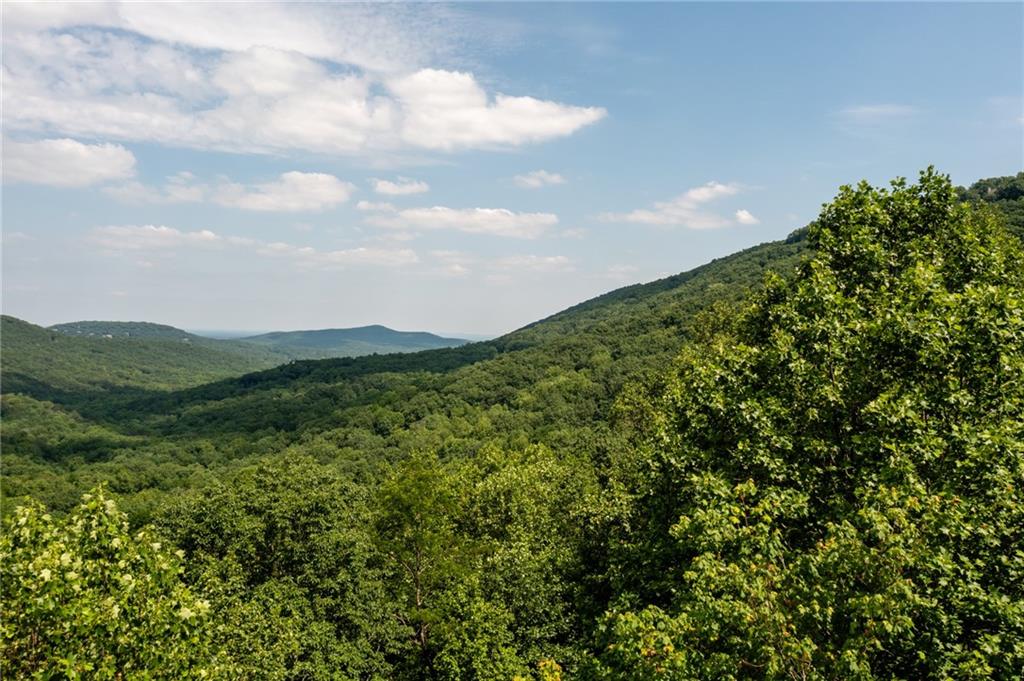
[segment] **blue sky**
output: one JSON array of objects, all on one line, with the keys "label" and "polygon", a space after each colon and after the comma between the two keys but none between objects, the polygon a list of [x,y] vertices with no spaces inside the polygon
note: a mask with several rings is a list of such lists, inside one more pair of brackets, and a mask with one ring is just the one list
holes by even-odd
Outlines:
[{"label": "blue sky", "polygon": [[675,273],[754,244],[782,237],[811,220],[840,184],[866,179],[878,184],[934,164],[960,184],[1024,169],[1024,11],[1021,4],[755,4],[209,5],[105,4],[41,6],[5,3],[3,69],[3,312],[44,324],[81,319],[148,320],[194,329],[295,329],[381,324],[449,333],[499,334],[613,288]]}]

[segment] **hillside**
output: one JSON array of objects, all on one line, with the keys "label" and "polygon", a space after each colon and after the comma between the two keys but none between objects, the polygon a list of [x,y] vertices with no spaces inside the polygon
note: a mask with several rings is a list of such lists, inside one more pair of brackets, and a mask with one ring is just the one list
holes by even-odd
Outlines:
[{"label": "hillside", "polygon": [[69,336],[111,338],[123,338],[169,340],[187,342],[204,341],[202,337],[189,333],[175,327],[167,325],[147,322],[89,321],[78,321],[53,325],[47,328]]},{"label": "hillside", "polygon": [[[174,564],[167,620],[209,625],[203,640],[242,668],[279,678],[522,679],[763,678],[745,669],[779,669],[778,678],[845,678],[846,661],[867,672],[857,678],[1012,678],[1024,660],[1020,643],[1022,483],[1024,340],[1021,249],[989,212],[960,202],[949,180],[928,170],[917,185],[845,188],[810,228],[662,280],[612,291],[494,340],[414,353],[306,361],[181,389],[68,390],[3,396],[5,508],[32,497],[57,513],[20,512],[21,536],[44,537],[55,547],[77,546],[77,527],[101,527],[104,535],[80,543],[101,590],[110,565]],[[28,543],[15,557],[28,573],[47,559],[45,583],[61,569],[58,550],[37,551]],[[154,539],[131,543],[129,532],[149,522]],[[75,510],[79,494],[102,483],[107,488]],[[35,591],[26,587],[18,602],[38,603]],[[938,626],[949,615],[972,626]],[[94,543],[118,549],[108,561]]]},{"label": "hillside", "polygon": [[313,359],[337,357],[352,357],[364,355],[415,351],[458,346],[468,342],[461,339],[444,338],[427,332],[410,332],[396,331],[380,325],[362,327],[282,332],[276,332],[240,338],[236,341],[262,346],[295,359]]},{"label": "hillside", "polygon": [[172,326],[145,322],[80,321],[54,325],[48,328],[66,335],[91,338],[175,341],[208,347],[249,357],[254,361],[253,369],[299,359],[319,359],[405,352],[458,346],[467,343],[462,339],[445,338],[426,332],[410,332],[396,331],[380,325],[350,328],[271,332],[264,334],[228,339],[215,339],[187,332]]},{"label": "hillside", "polygon": [[1024,171],[1012,176],[998,177],[979,180],[966,189],[961,189],[961,196],[966,200],[973,202],[991,205],[1004,216],[1008,228],[1017,236],[1024,239]]},{"label": "hillside", "polygon": [[0,343],[3,366],[3,392],[17,392],[49,399],[91,391],[131,388],[155,390],[169,390],[195,385],[279,364],[281,359],[257,350],[230,350],[198,338],[193,342],[187,335],[179,337],[157,325],[140,325],[147,328],[157,327],[157,335],[137,336],[73,335],[45,328],[8,316],[3,316]]},{"label": "hillside", "polygon": [[[69,352],[59,365],[46,365],[46,349],[34,351],[35,364],[23,368],[25,354],[16,345],[11,353],[19,363],[4,366],[5,393],[24,392],[17,408],[5,407],[5,474],[9,496],[32,495],[64,508],[73,498],[66,485],[82,490],[95,480],[110,480],[114,490],[129,497],[128,508],[144,515],[161,494],[137,474],[150,469],[149,480],[167,480],[156,486],[169,492],[189,478],[196,462],[181,452],[202,447],[204,465],[215,470],[235,459],[306,443],[327,443],[341,466],[366,475],[417,450],[437,449],[449,455],[470,455],[490,443],[501,446],[540,442],[574,450],[613,447],[607,420],[613,401],[626,382],[660,370],[686,338],[702,334],[759,283],[767,271],[793,272],[806,247],[800,238],[758,246],[659,281],[619,289],[494,340],[412,353],[290,362],[271,369],[171,391],[153,382],[130,386],[134,373],[99,394],[92,388],[107,374],[95,362],[87,372],[81,365],[85,352],[141,352],[152,343],[177,352],[162,365],[164,373],[189,350],[204,357],[204,348],[186,343],[67,337],[21,323],[23,327],[57,338]],[[101,439],[64,433],[64,426],[49,427],[45,421],[65,411],[108,434]],[[87,459],[70,474],[52,465],[81,456]],[[47,376],[46,381],[26,382],[23,375]],[[26,406],[28,397],[54,404]],[[80,366],[74,381],[68,380],[74,366]]]}]

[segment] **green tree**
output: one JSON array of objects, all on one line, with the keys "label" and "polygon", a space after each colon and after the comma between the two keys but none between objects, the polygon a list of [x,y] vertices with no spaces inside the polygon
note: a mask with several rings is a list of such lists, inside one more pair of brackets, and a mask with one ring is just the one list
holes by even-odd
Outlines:
[{"label": "green tree", "polygon": [[364,493],[331,469],[302,456],[278,456],[241,470],[224,483],[186,496],[163,512],[158,527],[184,550],[189,562],[189,580],[202,585],[219,612],[225,651],[240,669],[257,670],[264,679],[390,678],[391,671],[387,657],[401,633],[392,620],[377,556],[369,533],[370,521]]},{"label": "green tree", "polygon": [[64,519],[54,519],[36,503],[21,507],[14,514],[0,539],[0,559],[3,565],[3,614],[0,623],[0,651],[4,678],[63,679],[161,679],[222,677],[226,668],[217,662],[212,643],[214,638],[209,602],[193,594],[182,582],[180,556],[170,552],[149,530],[130,533],[124,516],[101,489],[85,496],[82,504]]},{"label": "green tree", "polygon": [[696,678],[1020,678],[1024,664],[1024,254],[992,213],[960,202],[949,179],[928,169],[913,186],[897,179],[890,190],[845,186],[808,232],[815,254],[791,283],[774,279],[741,319],[736,331],[684,351],[660,386],[625,396],[622,407],[641,428],[638,455],[617,472],[630,510],[613,545],[619,547],[612,576],[622,597],[601,625],[595,676],[611,679]]}]

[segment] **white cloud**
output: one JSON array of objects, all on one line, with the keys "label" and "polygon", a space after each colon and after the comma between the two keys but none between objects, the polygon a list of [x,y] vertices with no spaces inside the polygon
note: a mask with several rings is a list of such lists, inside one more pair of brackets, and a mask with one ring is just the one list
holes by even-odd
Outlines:
[{"label": "white cloud", "polygon": [[495,264],[498,268],[511,270],[543,272],[561,272],[574,271],[569,257],[563,255],[549,256],[527,255],[505,257],[497,260]]},{"label": "white cloud", "polygon": [[260,184],[250,187],[233,183],[219,186],[213,197],[214,202],[223,205],[255,211],[285,212],[320,211],[346,202],[355,188],[351,183],[345,182],[332,175],[321,173],[306,173],[294,171],[282,174],[277,181]]},{"label": "white cloud", "polygon": [[[727,217],[708,211],[702,207],[706,204],[724,198],[733,196],[741,191],[739,185],[710,182],[704,185],[690,189],[669,201],[655,203],[651,209],[637,209],[623,214],[606,214],[601,217],[607,221],[634,223],[665,226],[680,226],[692,229],[712,229],[730,226],[734,222]],[[739,219],[738,212],[735,219]]]},{"label": "white cloud", "polygon": [[341,63],[376,72],[394,72],[431,61],[451,51],[452,44],[463,37],[461,22],[451,20],[452,10],[441,7],[415,6],[386,8],[367,4],[325,5],[264,2],[242,7],[229,3],[144,3],[122,2],[86,3],[5,3],[3,13],[6,31],[26,32],[86,26],[123,30],[145,36],[153,41],[205,50],[238,52],[261,46]]},{"label": "white cloud", "polygon": [[425,182],[403,177],[399,177],[395,182],[376,178],[372,180],[375,193],[394,196],[401,195],[419,194],[429,191],[429,185]]},{"label": "white cloud", "polygon": [[748,211],[744,209],[740,209],[735,212],[735,217],[737,222],[744,225],[754,225],[759,224],[760,220],[753,215]]},{"label": "white cloud", "polygon": [[497,95],[491,100],[472,74],[434,69],[422,69],[410,75],[389,81],[388,87],[397,98],[402,114],[399,135],[404,142],[417,147],[441,150],[468,148],[515,146],[568,135],[605,117],[606,111],[599,107],[578,107],[522,96]]},{"label": "white cloud", "polygon": [[388,249],[361,247],[340,250],[322,251],[307,246],[302,247],[280,242],[260,244],[256,251],[262,255],[288,258],[305,267],[324,269],[342,268],[346,266],[362,265],[392,267],[414,264],[419,260],[415,252],[410,249]]},{"label": "white cloud", "polygon": [[360,200],[356,205],[356,208],[361,211],[372,212],[393,212],[397,210],[393,204],[385,202],[372,202],[364,200]]},{"label": "white cloud", "polygon": [[185,232],[167,226],[145,225],[139,226],[127,225],[125,226],[105,226],[94,229],[90,236],[91,242],[105,251],[120,253],[129,252],[154,252],[174,249],[186,246],[208,246],[222,241],[218,235],[208,230]]},{"label": "white cloud", "polygon": [[[209,230],[183,231],[166,226],[144,225],[126,225],[122,226],[107,226],[95,228],[89,235],[89,241],[104,252],[121,255],[132,254],[137,258],[141,253],[156,254],[187,248],[229,248],[268,257],[284,258],[304,267],[324,269],[332,269],[358,265],[392,267],[418,263],[418,256],[410,249],[393,249],[362,247],[326,251],[307,246],[298,246],[283,242],[265,242],[245,237],[221,236]],[[137,263],[152,266],[151,262],[143,260]]]},{"label": "white cloud", "polygon": [[517,213],[506,209],[482,208],[457,209],[439,206],[427,208],[416,208],[400,210],[393,213],[373,216],[368,221],[372,224],[382,227],[415,231],[450,230],[468,233],[530,239],[538,237],[558,222],[557,216],[549,213]]},{"label": "white cloud", "polygon": [[105,188],[104,193],[129,203],[175,203],[208,201],[219,205],[253,211],[274,212],[296,212],[321,211],[347,201],[355,190],[355,186],[329,174],[292,171],[282,174],[276,181],[249,185],[240,184],[223,179],[212,185],[197,182],[193,174],[186,171],[170,176],[162,187],[152,187],[136,182]]},{"label": "white cloud", "polygon": [[70,139],[48,139],[32,142],[19,142],[8,139],[3,139],[3,182],[20,182],[67,187],[79,187],[114,180],[120,180],[134,176],[136,157],[127,149],[117,144],[86,144]]},{"label": "white cloud", "polygon": [[522,175],[518,175],[513,178],[515,183],[522,188],[540,188],[546,186],[564,184],[566,181],[562,175],[555,173],[551,173],[542,169],[527,173]]},{"label": "white cloud", "polygon": [[145,3],[42,6],[8,2],[4,7],[4,127],[14,130],[154,143],[170,146],[248,153],[277,154],[296,150],[339,155],[399,154],[406,149],[450,150],[517,146],[568,135],[606,115],[602,108],[574,106],[527,96],[490,95],[471,73],[422,67],[454,49],[453,33],[461,27],[448,16],[457,10],[442,7],[398,6],[191,3],[177,4]]}]

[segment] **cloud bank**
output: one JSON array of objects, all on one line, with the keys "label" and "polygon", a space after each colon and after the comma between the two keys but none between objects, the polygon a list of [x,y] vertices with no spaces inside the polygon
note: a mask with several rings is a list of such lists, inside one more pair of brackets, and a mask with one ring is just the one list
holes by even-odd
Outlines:
[{"label": "cloud bank", "polygon": [[446,8],[385,6],[187,3],[5,4],[3,105],[7,130],[245,153],[274,154],[299,151],[338,155],[368,155],[376,152],[443,151],[515,147],[567,136],[607,115],[602,107],[576,105],[524,95],[489,92],[471,72],[428,67],[448,49],[459,23],[445,20]]}]

